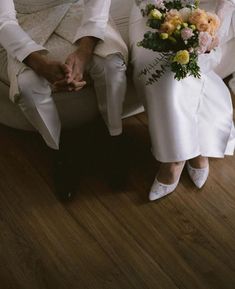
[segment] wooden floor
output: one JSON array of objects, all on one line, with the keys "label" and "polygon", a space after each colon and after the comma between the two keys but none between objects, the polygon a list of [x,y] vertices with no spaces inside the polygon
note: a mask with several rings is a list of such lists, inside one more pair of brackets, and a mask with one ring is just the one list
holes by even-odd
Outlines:
[{"label": "wooden floor", "polygon": [[65,204],[58,202],[53,193],[52,166],[50,153],[38,135],[15,130],[0,126],[0,289],[7,289],[126,289],[235,289],[235,157],[228,157],[224,160],[212,160],[210,177],[205,187],[200,191],[195,188],[185,172],[176,191],[168,197],[154,203],[147,202],[148,191],[156,173],[157,165],[150,152],[150,144],[146,122],[146,116],[142,115],[125,120],[125,148],[123,154],[123,165],[127,170],[128,178],[126,188],[121,191],[113,191],[108,183],[107,152],[109,148],[109,140],[102,123],[89,125],[75,133],[76,137],[66,136],[71,145],[70,156],[77,161],[74,168],[78,176],[78,191],[73,201]]}]

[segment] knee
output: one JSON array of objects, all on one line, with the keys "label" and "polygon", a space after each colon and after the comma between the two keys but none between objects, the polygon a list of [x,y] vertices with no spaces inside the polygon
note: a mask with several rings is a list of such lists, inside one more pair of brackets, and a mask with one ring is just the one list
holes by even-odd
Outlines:
[{"label": "knee", "polygon": [[117,54],[111,54],[104,58],[96,55],[93,58],[93,67],[96,72],[104,73],[109,76],[109,75],[113,75],[114,72],[115,74],[120,72],[125,73],[126,69],[126,65],[121,55]]},{"label": "knee", "polygon": [[125,74],[126,70],[126,65],[122,56],[118,54],[111,54],[104,59],[104,63],[105,69],[106,70],[108,74],[115,74],[120,72],[124,74]]},{"label": "knee", "polygon": [[51,91],[48,82],[44,79],[37,75],[34,71],[28,69],[22,73],[18,76],[18,82],[20,93],[19,99],[18,100],[18,104],[24,104],[28,106],[26,107],[35,107],[39,104],[43,102],[49,95],[50,97]]}]

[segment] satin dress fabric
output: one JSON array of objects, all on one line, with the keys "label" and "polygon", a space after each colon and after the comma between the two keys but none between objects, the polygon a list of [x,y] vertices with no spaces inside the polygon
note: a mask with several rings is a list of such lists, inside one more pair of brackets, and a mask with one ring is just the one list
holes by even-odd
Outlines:
[{"label": "satin dress fabric", "polygon": [[201,80],[193,77],[188,77],[180,81],[175,80],[172,72],[169,69],[160,80],[151,85],[146,85],[146,78],[140,75],[141,70],[153,62],[157,55],[157,53],[137,46],[137,43],[142,39],[145,32],[149,30],[146,24],[146,19],[143,18],[138,7],[134,5],[131,13],[130,22],[130,45],[131,49],[132,63],[134,70],[133,78],[139,94],[146,108],[152,145],[152,152],[156,159],[161,162],[174,162],[187,160],[200,155],[208,157],[224,157],[225,154],[232,155],[234,151],[235,143],[235,134],[233,122],[233,110],[230,92],[222,80],[213,70],[213,64],[210,68],[210,54],[200,60],[202,72]]}]

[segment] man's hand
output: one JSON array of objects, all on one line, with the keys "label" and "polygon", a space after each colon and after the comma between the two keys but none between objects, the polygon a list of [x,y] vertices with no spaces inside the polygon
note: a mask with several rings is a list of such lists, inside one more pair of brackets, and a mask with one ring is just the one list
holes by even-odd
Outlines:
[{"label": "man's hand", "polygon": [[62,63],[58,61],[53,61],[43,56],[38,52],[32,52],[24,61],[24,63],[30,67],[39,75],[45,78],[46,79],[52,84],[56,82],[66,78],[66,76],[70,75],[70,72],[69,67]]},{"label": "man's hand", "polygon": [[84,76],[84,72],[87,64],[90,60],[89,56],[78,49],[67,57],[65,64],[66,67],[68,72],[63,80],[58,81],[54,83],[55,92],[56,91],[62,91],[66,90],[71,91],[78,91],[83,88],[86,84],[86,83],[83,78]]},{"label": "man's hand", "polygon": [[43,56],[38,52],[32,52],[24,61],[24,63],[30,67],[39,75],[43,77],[49,82],[52,84],[56,82],[66,78],[66,76],[70,74],[70,72],[69,67],[61,62],[57,61],[53,61]]},{"label": "man's hand", "polygon": [[84,73],[87,65],[90,61],[92,57],[93,53],[93,51],[98,40],[96,38],[92,37],[84,37],[79,41],[78,45],[79,45],[78,49],[67,57],[65,64],[69,72],[66,75],[65,79],[60,81],[55,82],[54,85],[55,91],[69,90],[70,91],[78,91],[82,89],[86,84],[84,80]]}]

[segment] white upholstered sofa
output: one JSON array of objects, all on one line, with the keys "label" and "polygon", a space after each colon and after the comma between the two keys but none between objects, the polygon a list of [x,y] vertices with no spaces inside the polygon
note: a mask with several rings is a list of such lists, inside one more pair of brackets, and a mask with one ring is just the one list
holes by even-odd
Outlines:
[{"label": "white upholstered sofa", "polygon": [[[54,95],[55,99],[62,122],[62,126],[65,128],[78,126],[97,117],[98,112],[95,94],[93,88],[90,86],[78,93],[60,93]],[[1,63],[0,68],[0,123],[4,124],[11,127],[19,129],[29,130],[33,129],[20,110],[17,105],[13,104],[8,98],[9,90],[9,85],[7,79],[7,63]],[[128,42],[128,19],[133,0],[113,0],[112,2],[111,13],[125,41]],[[124,109],[123,118],[134,114],[144,110],[137,98],[130,78],[129,79],[128,90],[126,100],[124,105]]]},{"label": "white upholstered sofa", "polygon": [[[94,91],[92,87],[88,87],[77,94],[67,93],[55,94],[55,100],[57,104],[63,127],[67,128],[77,126],[91,120],[97,116],[98,112]],[[7,78],[6,63],[0,64],[0,123],[16,128],[28,130],[32,130],[33,129],[19,109],[19,108],[10,101],[8,97],[9,85],[8,87]],[[112,0],[111,14],[119,29],[125,41],[128,43],[128,23],[130,10],[134,0]],[[223,49],[224,59],[216,70],[223,78],[234,72],[235,62],[234,52],[235,50],[235,41],[232,42]],[[123,118],[137,113],[143,111],[143,108],[136,96],[136,94],[130,77],[129,75],[128,84],[128,90],[124,107],[124,111]],[[228,55],[234,56],[231,59]]]}]

